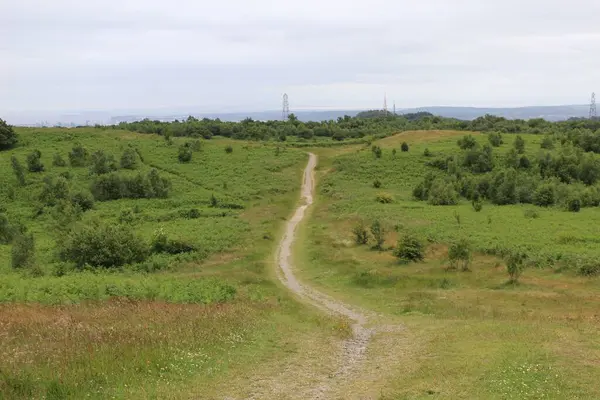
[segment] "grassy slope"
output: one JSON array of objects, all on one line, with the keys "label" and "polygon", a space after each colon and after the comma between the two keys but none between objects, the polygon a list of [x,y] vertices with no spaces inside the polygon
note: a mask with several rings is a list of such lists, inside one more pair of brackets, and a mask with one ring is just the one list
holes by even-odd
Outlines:
[{"label": "grassy slope", "polygon": [[[378,142],[384,149],[383,159],[375,160],[369,149],[350,148],[339,154],[332,150],[320,151],[319,195],[307,227],[301,231],[303,248],[307,249],[299,264],[303,278],[346,301],[383,312],[390,321],[401,321],[408,326],[412,342],[389,350],[398,353],[398,359],[412,354],[405,365],[391,367],[396,375],[382,385],[382,398],[398,399],[439,398],[556,398],[596,398],[600,396],[599,376],[600,342],[595,334],[600,326],[597,310],[600,305],[598,278],[579,278],[567,272],[559,273],[548,270],[526,270],[519,287],[505,286],[507,275],[500,260],[482,255],[476,256],[470,273],[446,272],[446,243],[459,235],[466,235],[481,249],[499,242],[507,245],[527,243],[542,251],[556,251],[596,255],[599,251],[584,240],[565,245],[557,238],[562,234],[592,237],[600,215],[599,209],[584,209],[580,215],[554,209],[542,210],[538,220],[526,220],[521,206],[496,207],[485,205],[482,213],[475,213],[467,202],[451,207],[437,207],[411,200],[411,191],[425,171],[423,151],[427,146],[434,154],[447,154],[456,148],[456,139],[462,132],[408,132]],[[425,263],[400,267],[389,251],[380,253],[353,244],[351,229],[359,218],[370,220],[380,218],[390,230],[387,245],[394,246],[397,233],[392,230],[395,225],[400,232],[410,228],[438,242],[429,246]],[[393,204],[379,204],[373,199],[379,190],[393,194],[396,200]],[[527,136],[529,154],[536,154],[539,137]],[[400,153],[399,144],[406,140],[411,146],[410,153]],[[371,188],[375,177],[384,182],[381,189]],[[391,155],[391,146],[399,149],[395,159]],[[458,211],[461,217],[461,227],[457,225],[455,215]],[[500,151],[506,151],[511,144],[505,144]],[[486,136],[476,136],[483,142]]]},{"label": "grassy slope", "polygon": [[[228,393],[244,393],[248,382],[236,382],[233,377],[251,373],[259,365],[266,366],[300,356],[297,349],[307,347],[306,341],[316,350],[325,352],[337,322],[303,310],[270,280],[272,254],[282,221],[297,202],[299,182],[306,158],[302,151],[285,150],[276,156],[274,148],[255,144],[221,140],[207,141],[189,164],[176,163],[178,140],[170,147],[159,137],[116,131],[45,129],[18,130],[26,146],[0,154],[0,199],[11,219],[20,218],[36,236],[37,260],[47,275],[34,278],[10,270],[10,246],[0,246],[1,300],[20,302],[0,305],[0,399],[11,398],[187,398],[201,392],[205,399]],[[47,174],[55,175],[70,168],[53,167],[51,161],[55,151],[67,159],[67,152],[79,141],[91,151],[102,149],[118,158],[127,145],[135,145],[144,158],[141,172],[155,166],[173,181],[173,193],[167,200],[123,200],[100,203],[83,217],[117,221],[121,211],[137,206],[142,210],[132,227],[148,240],[159,225],[172,237],[187,240],[202,248],[199,254],[155,260],[170,266],[165,271],[148,275],[129,270],[108,274],[88,274],[74,273],[61,277],[51,276],[55,263],[54,246],[61,239],[52,228],[53,219],[46,215],[32,219],[37,194],[41,186],[42,174],[27,174],[28,186],[17,190],[13,201],[8,198],[8,186],[14,183],[9,156],[15,153],[22,161],[33,148],[41,149]],[[236,299],[224,305],[180,305],[146,300],[148,287],[157,287],[167,292],[169,301],[181,301],[180,285],[195,290],[189,283],[205,282],[206,277],[237,287]],[[59,307],[20,303],[78,303],[82,300],[106,298],[115,291],[131,299],[81,303]],[[245,210],[221,210],[208,207],[211,193],[220,200],[245,205]],[[87,168],[73,169],[72,189],[86,188],[90,181]],[[178,212],[197,207],[205,217],[191,220],[179,217]],[[227,144],[233,145],[233,154],[226,154],[224,150]]]}]

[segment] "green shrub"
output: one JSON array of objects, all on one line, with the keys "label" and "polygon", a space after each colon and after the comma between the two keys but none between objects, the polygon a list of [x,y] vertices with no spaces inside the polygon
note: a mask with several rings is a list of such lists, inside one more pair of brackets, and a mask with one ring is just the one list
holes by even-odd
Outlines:
[{"label": "green shrub", "polygon": [[16,269],[28,267],[32,267],[34,265],[35,249],[34,238],[31,233],[21,233],[15,237],[11,251],[11,262],[12,268]]},{"label": "green shrub", "polygon": [[209,202],[210,206],[213,207],[217,207],[218,205],[218,201],[214,194],[211,194],[211,196]]},{"label": "green shrub", "polygon": [[185,218],[192,219],[197,219],[201,217],[201,213],[200,212],[197,208],[195,208],[188,210],[185,214]]},{"label": "green shrub", "polygon": [[377,158],[381,158],[382,156],[382,150],[380,146],[373,145],[372,148],[372,152],[376,159]]},{"label": "green shrub", "polygon": [[80,207],[83,212],[93,209],[94,205],[94,199],[92,194],[88,191],[79,191],[71,196],[71,202],[75,205]]},{"label": "green shrub", "polygon": [[124,225],[95,222],[80,225],[73,229],[61,243],[59,253],[61,260],[75,263],[78,268],[83,268],[86,264],[98,268],[112,268],[143,261],[149,256],[149,250],[147,244],[129,228]]},{"label": "green shrub", "polygon": [[453,184],[442,179],[435,179],[432,184],[428,192],[428,200],[430,204],[435,205],[454,205],[458,204],[458,194]]},{"label": "green shrub", "polygon": [[535,219],[539,218],[539,214],[537,210],[531,208],[529,209],[524,210],[524,214],[525,218],[531,219]]},{"label": "green shrub", "polygon": [[196,250],[195,246],[192,245],[184,241],[178,240],[174,240],[168,239],[166,234],[162,229],[158,229],[155,233],[151,244],[151,248],[152,252],[157,253],[179,254],[192,252]]},{"label": "green shrub", "polygon": [[525,151],[525,142],[523,138],[519,135],[517,135],[514,142],[514,147],[516,151],[520,154],[523,154]]},{"label": "green shrub", "polygon": [[400,238],[394,251],[394,255],[403,263],[423,261],[424,259],[424,255],[425,247],[422,241],[419,237],[412,233],[406,233]]},{"label": "green shrub", "polygon": [[379,179],[375,179],[373,183],[373,187],[376,188],[380,188],[381,186],[382,185],[380,180]]},{"label": "green shrub", "polygon": [[471,261],[472,257],[471,252],[471,246],[468,240],[463,238],[451,244],[448,251],[448,256],[450,263],[450,268],[456,269],[460,266],[462,271],[468,271]]},{"label": "green shrub", "polygon": [[25,186],[26,182],[25,177],[25,172],[21,164],[17,158],[13,155],[12,157],[11,155],[11,165],[19,186]]},{"label": "green shrub", "polygon": [[377,250],[383,250],[382,244],[383,245],[385,241],[386,230],[385,227],[381,224],[379,220],[375,220],[372,224],[370,230],[372,235],[375,242],[373,248]]},{"label": "green shrub", "polygon": [[101,175],[110,173],[117,170],[117,166],[115,160],[113,156],[109,154],[105,154],[103,150],[98,150],[92,154],[90,170],[90,174]]},{"label": "green shrub", "polygon": [[17,144],[17,136],[12,126],[8,124],[4,120],[0,119],[0,150],[5,150],[9,149],[13,147]]},{"label": "green shrub", "polygon": [[472,206],[474,210],[474,211],[479,212],[482,210],[483,206],[483,205],[482,201],[478,200],[473,200],[472,202]]},{"label": "green shrub", "polygon": [[545,136],[542,141],[540,146],[542,149],[546,149],[550,150],[555,148],[553,139],[549,136]]},{"label": "green shrub", "polygon": [[505,257],[507,272],[509,275],[509,283],[516,284],[523,271],[525,264],[526,259],[527,261],[527,256],[524,252],[518,251],[512,251]]},{"label": "green shrub", "polygon": [[133,177],[123,176],[116,173],[101,175],[95,178],[91,186],[91,191],[95,199],[99,201],[105,201],[126,198],[136,199],[141,198],[164,198],[168,197],[171,187],[171,182],[167,178],[161,177],[156,169],[153,169],[145,176],[140,173]]},{"label": "green shrub", "polygon": [[68,156],[71,167],[81,167],[86,166],[89,160],[89,154],[86,148],[80,144],[76,144],[72,149]]},{"label": "green shrub", "polygon": [[231,154],[233,151],[233,147],[231,145],[227,145],[229,146],[226,146],[225,151],[227,154]]},{"label": "green shrub", "polygon": [[573,212],[579,212],[581,208],[581,200],[578,198],[570,198],[567,203],[567,207],[568,211]]},{"label": "green shrub", "polygon": [[405,142],[404,141],[401,145],[401,151],[404,152],[408,152],[409,150],[409,145]]},{"label": "green shrub", "polygon": [[488,140],[490,144],[494,147],[498,147],[502,145],[503,144],[503,140],[501,134],[496,132],[492,132],[488,134]]},{"label": "green shrub", "polygon": [[376,201],[383,204],[388,204],[393,202],[394,200],[393,196],[390,194],[386,192],[381,192],[376,195]]},{"label": "green shrub", "polygon": [[536,190],[533,196],[533,201],[535,205],[546,207],[553,205],[556,201],[556,189],[554,184],[550,183],[546,183],[539,186]]},{"label": "green shrub", "polygon": [[66,179],[62,177],[58,177],[55,181],[51,176],[44,177],[42,190],[39,196],[39,200],[46,206],[54,206],[60,200],[70,200],[70,190],[69,185]]},{"label": "green shrub", "polygon": [[475,138],[471,135],[466,135],[457,141],[457,145],[463,150],[472,149],[476,147],[477,147],[477,142]]},{"label": "green shrub", "polygon": [[45,168],[41,162],[41,152],[38,150],[34,150],[34,151],[30,153],[27,157],[27,161],[28,171],[34,173],[39,172],[43,172]]},{"label": "green shrub", "polygon": [[433,155],[429,149],[427,148],[425,148],[423,155],[426,157],[431,157]]},{"label": "green shrub", "polygon": [[65,167],[67,164],[65,160],[63,158],[59,153],[55,153],[53,159],[53,166],[60,167]]},{"label": "green shrub", "polygon": [[120,160],[120,164],[121,168],[133,170],[137,168],[138,164],[138,155],[135,149],[131,148],[127,148],[123,153]]},{"label": "green shrub", "polygon": [[363,222],[361,221],[354,227],[352,231],[354,235],[355,239],[355,243],[358,245],[363,245],[368,243],[369,237],[366,226],[365,226]]},{"label": "green shrub", "polygon": [[178,152],[178,158],[179,162],[183,163],[187,163],[191,161],[192,159],[193,153],[190,147],[183,145],[185,146],[180,146]]},{"label": "green shrub", "polygon": [[600,263],[596,260],[586,260],[586,261],[578,263],[578,268],[577,270],[579,275],[586,276],[596,276],[600,275]]}]

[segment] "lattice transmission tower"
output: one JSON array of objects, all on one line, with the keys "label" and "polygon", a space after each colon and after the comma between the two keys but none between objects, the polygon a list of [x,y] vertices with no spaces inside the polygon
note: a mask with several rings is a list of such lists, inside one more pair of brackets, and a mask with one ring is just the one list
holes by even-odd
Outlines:
[{"label": "lattice transmission tower", "polygon": [[283,95],[282,114],[282,120],[285,121],[288,119],[289,113],[289,101],[287,93],[284,93]]},{"label": "lattice transmission tower", "polygon": [[387,95],[385,92],[384,96],[383,109],[383,113],[386,117],[388,113],[387,102]]},{"label": "lattice transmission tower", "polygon": [[589,115],[589,119],[595,119],[597,118],[596,99],[595,93],[592,93],[591,98]]}]

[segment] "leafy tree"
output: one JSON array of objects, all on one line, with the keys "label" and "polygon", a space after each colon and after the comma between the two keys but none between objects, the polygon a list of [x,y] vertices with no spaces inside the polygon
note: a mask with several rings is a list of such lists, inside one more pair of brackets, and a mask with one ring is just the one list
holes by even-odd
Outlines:
[{"label": "leafy tree", "polygon": [[450,262],[450,266],[453,270],[460,266],[462,271],[468,271],[470,263],[472,258],[471,253],[471,246],[468,240],[461,238],[461,239],[451,244],[451,245],[448,251],[448,257]]},{"label": "leafy tree", "polygon": [[526,254],[520,251],[512,251],[506,257],[505,262],[506,260],[507,271],[509,275],[509,282],[513,284],[518,283],[518,280],[521,275],[524,268],[525,262],[527,258]]},{"label": "leafy tree", "polygon": [[12,168],[18,183],[21,186],[25,186],[26,182],[25,177],[25,172],[21,164],[15,156],[11,156],[11,162]]},{"label": "leafy tree", "polygon": [[408,152],[409,150],[409,145],[405,142],[404,141],[401,145],[401,151],[404,152]]},{"label": "leafy tree", "polygon": [[376,159],[377,158],[381,158],[382,154],[382,150],[380,146],[373,145],[372,148],[372,152]]},{"label": "leafy tree", "polygon": [[44,167],[42,163],[41,162],[41,152],[38,150],[34,150],[34,151],[30,153],[27,157],[27,161],[28,169],[29,172],[42,172],[44,171]]},{"label": "leafy tree", "polygon": [[488,134],[488,140],[490,144],[494,147],[500,147],[503,143],[502,135],[500,133],[496,132],[492,132]]},{"label": "leafy tree", "polygon": [[525,142],[523,138],[519,135],[517,135],[514,142],[514,147],[516,151],[520,154],[523,154],[525,151]]},{"label": "leafy tree", "polygon": [[65,178],[59,177],[55,180],[50,176],[46,176],[43,181],[43,185],[42,190],[39,196],[39,200],[46,206],[52,206],[56,205],[59,200],[70,200],[70,190],[68,182]]},{"label": "leafy tree", "polygon": [[101,150],[92,153],[90,170],[90,174],[101,175],[110,173],[117,170],[117,166],[114,158],[112,155],[108,154]]},{"label": "leafy tree", "polygon": [[568,200],[567,207],[568,211],[573,212],[579,212],[581,208],[581,200],[578,198],[572,198]]},{"label": "leafy tree", "polygon": [[17,144],[18,140],[17,136],[12,126],[7,124],[4,120],[0,119],[0,150],[5,150],[9,149],[13,147]]},{"label": "leafy tree", "polygon": [[131,148],[127,148],[123,153],[120,160],[120,164],[121,168],[133,170],[137,168],[138,162],[138,155],[135,149]]},{"label": "leafy tree", "polygon": [[554,142],[550,136],[545,136],[542,141],[540,147],[543,149],[550,149],[548,150],[554,149]]},{"label": "leafy tree", "polygon": [[59,153],[55,153],[53,159],[53,166],[60,167],[64,167],[68,164],[66,162]]},{"label": "leafy tree", "polygon": [[354,235],[355,239],[355,243],[358,245],[363,245],[368,243],[369,237],[367,230],[367,229],[362,221],[361,221],[354,227],[352,231]]},{"label": "leafy tree", "polygon": [[71,202],[75,205],[81,208],[83,212],[90,210],[94,207],[94,200],[93,196],[90,192],[86,191],[81,191],[76,193],[71,196]]},{"label": "leafy tree", "polygon": [[526,155],[522,155],[519,160],[519,164],[518,167],[522,169],[527,169],[531,168],[531,163],[529,159],[528,159]]},{"label": "leafy tree", "polygon": [[394,255],[403,263],[423,261],[424,259],[424,255],[425,247],[422,241],[415,234],[411,233],[406,233],[400,238],[394,251]]},{"label": "leafy tree", "polygon": [[471,135],[466,135],[457,141],[458,146],[463,150],[472,149],[476,147],[477,147],[477,142],[475,138]]},{"label": "leafy tree", "polygon": [[507,152],[505,160],[505,166],[508,168],[512,168],[516,169],[519,168],[519,155],[516,149],[512,148]]},{"label": "leafy tree", "polygon": [[437,179],[433,181],[433,182],[428,192],[429,203],[433,205],[453,205],[458,204],[458,194],[453,184],[442,179]]},{"label": "leafy tree", "polygon": [[193,153],[192,151],[189,147],[185,146],[180,146],[179,149],[178,154],[178,158],[181,163],[187,163],[191,161]]},{"label": "leafy tree", "polygon": [[33,266],[35,261],[35,249],[34,238],[31,233],[23,233],[16,236],[13,243],[11,253],[11,262],[12,268],[17,269]]},{"label": "leafy tree", "polygon": [[377,250],[383,250],[382,244],[383,245],[385,241],[386,230],[379,220],[375,220],[372,224],[370,228],[371,233],[375,242],[373,248]]},{"label": "leafy tree", "polygon": [[91,223],[81,224],[73,229],[61,243],[59,253],[61,260],[75,263],[79,269],[86,265],[99,268],[112,268],[143,261],[149,256],[149,249],[146,243],[129,228],[124,225],[103,223],[95,221]]},{"label": "leafy tree", "polygon": [[76,144],[72,149],[68,156],[69,157],[70,165],[73,167],[81,167],[86,166],[89,160],[89,154],[86,148],[80,144]]},{"label": "leafy tree", "polygon": [[534,194],[533,199],[535,205],[547,207],[555,204],[556,200],[556,192],[555,185],[551,183],[546,183],[539,186],[536,190]]},{"label": "leafy tree", "polygon": [[479,212],[482,210],[483,206],[483,204],[481,200],[477,199],[472,201],[472,206],[474,210],[474,211]]}]

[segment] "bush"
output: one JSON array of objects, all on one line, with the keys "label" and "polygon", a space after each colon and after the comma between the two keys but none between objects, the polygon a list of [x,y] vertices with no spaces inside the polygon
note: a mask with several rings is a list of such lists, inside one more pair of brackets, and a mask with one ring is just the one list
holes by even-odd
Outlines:
[{"label": "bush", "polygon": [[81,208],[83,212],[93,209],[94,205],[94,199],[92,194],[88,191],[81,191],[76,193],[71,196],[71,203]]},{"label": "bush", "polygon": [[423,155],[426,157],[431,157],[432,155],[431,151],[430,151],[427,147],[424,151]]},{"label": "bush", "polygon": [[367,230],[363,222],[359,222],[353,229],[352,231],[354,235],[355,239],[355,243],[358,245],[363,245],[368,243],[369,237]]},{"label": "bush", "polygon": [[401,145],[401,151],[404,152],[408,152],[409,150],[409,145],[405,142],[404,141]]},{"label": "bush", "polygon": [[15,146],[17,142],[17,136],[12,126],[7,124],[4,120],[0,119],[0,150],[6,150],[11,148]]},{"label": "bush", "polygon": [[458,194],[454,186],[451,182],[447,182],[442,179],[435,179],[432,184],[428,192],[428,199],[430,204],[435,205],[454,205],[458,204]]},{"label": "bush", "polygon": [[231,154],[233,151],[233,147],[231,145],[227,145],[229,146],[226,146],[225,151],[227,154]]},{"label": "bush", "polygon": [[492,132],[488,134],[488,140],[490,144],[494,147],[498,147],[502,145],[503,144],[503,140],[501,134],[496,132]]},{"label": "bush", "polygon": [[519,160],[519,168],[524,169],[528,169],[531,167],[531,163],[527,156],[524,155],[523,154]]},{"label": "bush", "polygon": [[373,187],[376,188],[380,188],[382,185],[380,180],[379,179],[375,179],[373,183]]},{"label": "bush", "polygon": [[398,241],[397,246],[394,251],[394,255],[403,263],[423,261],[424,259],[424,250],[425,250],[423,242],[416,235],[411,233],[407,233]]},{"label": "bush", "polygon": [[567,207],[568,211],[573,212],[579,212],[581,208],[581,200],[578,198],[570,198],[567,203]]},{"label": "bush", "polygon": [[372,224],[370,230],[373,237],[375,241],[373,248],[377,250],[383,250],[382,245],[384,244],[386,231],[382,224],[381,224],[379,220],[375,220]]},{"label": "bush", "polygon": [[131,148],[127,148],[123,153],[120,160],[120,164],[121,168],[133,170],[137,168],[138,162],[138,155],[135,149]]},{"label": "bush", "polygon": [[157,253],[179,254],[184,253],[192,252],[196,250],[194,246],[190,244],[180,240],[170,240],[167,236],[162,229],[158,229],[155,233],[151,244],[151,248],[152,252]]},{"label": "bush", "polygon": [[549,136],[545,136],[542,141],[540,145],[540,146],[542,149],[546,149],[550,150],[555,148],[553,139]]},{"label": "bush", "polygon": [[200,212],[197,208],[195,208],[188,210],[185,214],[185,218],[192,219],[197,219],[201,217],[201,213]]},{"label": "bush", "polygon": [[451,244],[448,251],[448,256],[450,263],[450,268],[455,269],[460,266],[462,271],[468,271],[470,263],[472,258],[471,253],[471,246],[467,239],[463,238]]},{"label": "bush", "polygon": [[191,161],[193,153],[190,147],[186,146],[180,146],[178,152],[178,158],[179,162],[183,163],[187,163]]},{"label": "bush", "polygon": [[477,142],[473,136],[471,135],[466,135],[457,141],[457,145],[463,150],[472,149],[476,147],[477,147]]},{"label": "bush", "polygon": [[80,144],[76,144],[72,149],[68,156],[71,167],[82,167],[88,164],[89,158],[89,154],[86,148]]},{"label": "bush", "polygon": [[388,193],[384,192],[381,192],[376,195],[376,201],[383,204],[388,204],[393,202],[394,200],[392,195]]},{"label": "bush", "polygon": [[509,276],[509,283],[516,284],[523,271],[525,263],[527,256],[525,253],[518,251],[512,251],[505,258],[507,269]]},{"label": "bush", "polygon": [[556,192],[555,185],[551,183],[546,183],[539,186],[536,190],[533,197],[533,201],[535,205],[546,207],[553,205],[556,201]]},{"label": "bush", "polygon": [[539,214],[537,210],[533,209],[527,209],[525,210],[524,211],[524,217],[530,219],[535,219],[539,218]]},{"label": "bush", "polygon": [[517,152],[517,153],[522,154],[525,152],[525,142],[523,138],[519,135],[517,135],[514,142],[514,147]]},{"label": "bush", "polygon": [[373,145],[372,148],[372,152],[376,159],[377,158],[381,158],[382,156],[382,150],[380,146],[377,146]]},{"label": "bush", "polygon": [[60,173],[59,176],[65,179],[66,180],[71,180],[73,177],[72,173],[68,170]]},{"label": "bush", "polygon": [[59,153],[55,153],[53,159],[53,166],[60,167],[64,167],[68,164],[66,162]]},{"label": "bush", "polygon": [[113,156],[105,154],[103,150],[98,150],[92,154],[91,161],[90,174],[103,175],[117,170],[117,166]]},{"label": "bush", "polygon": [[134,177],[121,176],[116,173],[98,176],[92,183],[91,187],[91,191],[95,199],[99,201],[105,201],[126,198],[136,199],[141,198],[167,198],[171,187],[171,183],[167,178],[161,177],[156,169],[153,169],[145,176],[139,173]]},{"label": "bush", "polygon": [[62,177],[58,177],[55,181],[51,176],[46,176],[43,181],[44,183],[42,190],[39,196],[39,200],[46,206],[55,206],[59,200],[70,200],[70,190],[69,185],[66,179]]},{"label": "bush", "polygon": [[43,172],[45,168],[41,162],[41,153],[39,150],[35,150],[27,156],[27,161],[28,171],[33,173],[38,172]]},{"label": "bush", "polygon": [[97,222],[81,225],[72,230],[61,244],[59,252],[61,260],[72,262],[79,268],[89,265],[98,268],[111,268],[144,261],[149,255],[148,247],[140,237],[127,227],[122,225]]},{"label": "bush", "polygon": [[15,237],[11,252],[11,264],[14,269],[17,269],[27,267],[31,267],[34,265],[35,247],[33,234],[21,233]]},{"label": "bush", "polygon": [[472,202],[472,206],[474,210],[474,211],[479,212],[482,210],[483,206],[483,205],[482,201],[478,200],[473,200]]},{"label": "bush", "polygon": [[21,186],[25,186],[26,182],[25,177],[25,173],[23,168],[21,164],[15,156],[13,156],[15,155],[11,156],[11,162],[12,168],[18,183]]}]

